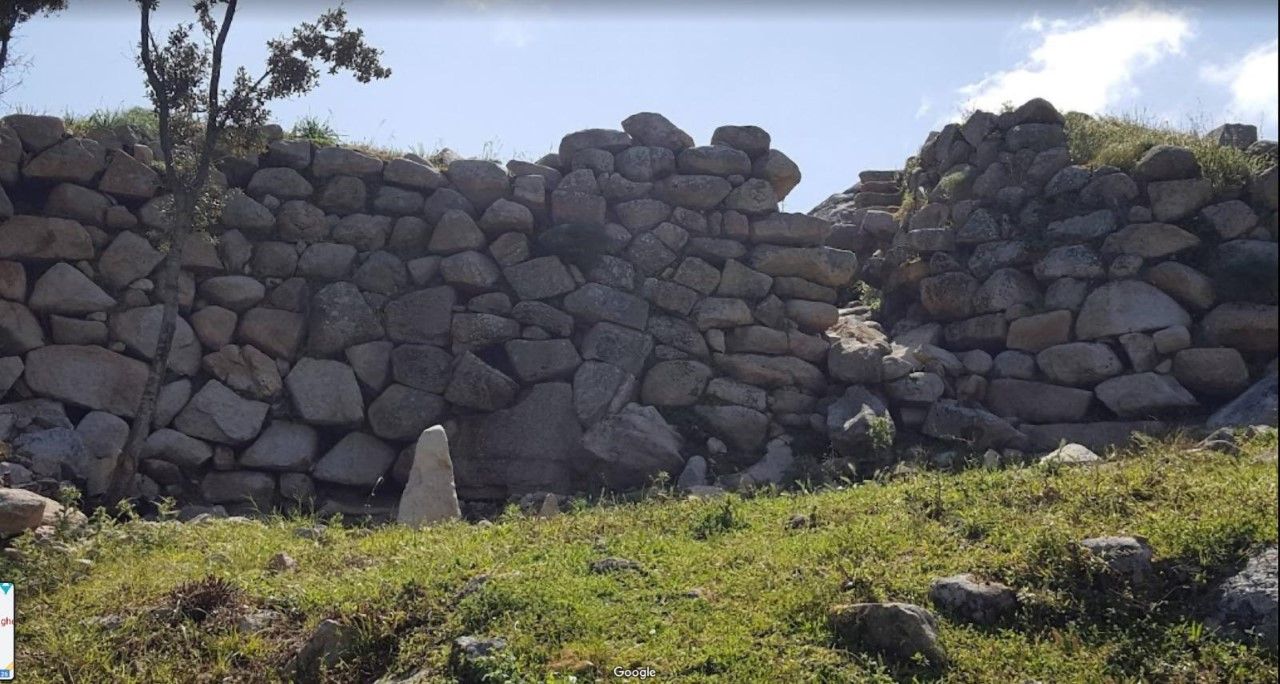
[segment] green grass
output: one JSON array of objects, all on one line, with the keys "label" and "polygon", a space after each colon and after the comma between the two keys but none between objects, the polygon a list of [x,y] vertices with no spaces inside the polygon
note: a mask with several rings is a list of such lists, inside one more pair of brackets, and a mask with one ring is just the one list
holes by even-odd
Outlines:
[{"label": "green grass", "polygon": [[1074,163],[1093,167],[1107,165],[1130,171],[1145,152],[1156,144],[1180,145],[1191,149],[1200,164],[1203,176],[1211,181],[1216,192],[1238,188],[1275,161],[1246,154],[1241,150],[1205,139],[1196,130],[1184,130],[1137,115],[1114,115],[1095,117],[1074,112],[1067,114],[1065,126],[1068,138],[1068,147]]},{"label": "green grass", "polygon": [[[1219,639],[1196,620],[1194,610],[1213,582],[1240,566],[1253,548],[1277,540],[1275,433],[1249,441],[1241,454],[1190,451],[1186,443],[1160,442],[1096,468],[1029,468],[910,474],[855,486],[702,501],[655,495],[639,502],[587,507],[550,519],[529,519],[510,512],[490,527],[458,523],[427,529],[329,527],[317,542],[295,535],[306,519],[194,524],[97,521],[87,536],[40,545],[27,538],[15,545],[25,559],[0,561],[0,574],[18,584],[21,610],[17,670],[25,682],[278,681],[277,671],[320,620],[332,617],[358,629],[357,648],[325,681],[355,682],[427,668],[427,681],[452,681],[446,670],[450,641],[461,635],[503,636],[510,644],[491,681],[609,681],[614,666],[652,666],[660,681],[819,682],[916,680],[969,682],[1276,681],[1275,655]],[[836,647],[823,618],[830,605],[864,600],[901,600],[925,605],[932,578],[971,571],[1022,589],[1023,605],[1016,617],[999,628],[976,628],[942,618],[939,635],[953,662],[944,672],[896,666]],[[1150,590],[1134,592],[1104,581],[1074,543],[1083,537],[1114,534],[1143,534],[1156,550],[1159,578]],[[286,614],[285,624],[249,635],[235,630],[235,614],[265,606]],[[595,575],[588,565],[608,555],[635,560],[644,570]],[[296,571],[269,572],[268,560],[281,550],[299,561]],[[796,515],[809,516],[803,527],[787,524]]]},{"label": "green grass", "polygon": [[309,140],[319,145],[326,146],[340,145],[343,137],[331,125],[328,119],[321,119],[315,116],[307,115],[296,120],[286,136],[290,138]]},{"label": "green grass", "polygon": [[95,110],[86,115],[80,115],[68,112],[63,117],[67,130],[73,135],[86,136],[99,131],[112,131],[121,126],[130,126],[141,132],[144,138],[155,140],[158,136],[158,120],[153,110],[143,107],[130,107],[132,108],[101,109]]}]

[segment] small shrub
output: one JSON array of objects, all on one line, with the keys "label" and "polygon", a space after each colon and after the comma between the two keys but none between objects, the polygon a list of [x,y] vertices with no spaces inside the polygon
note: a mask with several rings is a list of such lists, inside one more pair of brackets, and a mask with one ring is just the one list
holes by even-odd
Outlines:
[{"label": "small shrub", "polygon": [[692,531],[694,538],[704,540],[717,535],[741,529],[745,529],[748,525],[738,507],[736,497],[726,496],[715,506],[704,512],[695,522]]},{"label": "small shrub", "polygon": [[328,119],[323,120],[314,116],[308,115],[300,118],[293,124],[289,134],[291,138],[309,140],[319,145],[330,146],[340,143],[343,137],[331,125]]},{"label": "small shrub", "polygon": [[130,108],[106,109],[96,110],[86,115],[67,113],[63,117],[67,130],[75,136],[87,136],[97,132],[113,131],[122,126],[131,127],[146,140],[155,140],[158,136],[158,120],[154,110],[142,107],[132,107]]},{"label": "small shrub", "polygon": [[876,415],[868,419],[868,431],[873,449],[878,452],[884,452],[892,448],[895,438],[895,427],[890,417]]}]

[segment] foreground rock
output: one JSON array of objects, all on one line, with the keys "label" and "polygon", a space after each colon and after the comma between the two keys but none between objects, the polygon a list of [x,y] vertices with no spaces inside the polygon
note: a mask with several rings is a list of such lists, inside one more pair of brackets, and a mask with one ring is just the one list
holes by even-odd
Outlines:
[{"label": "foreground rock", "polygon": [[967,573],[938,579],[931,584],[929,593],[930,599],[941,612],[962,621],[983,625],[993,624],[1012,614],[1018,607],[1017,594],[1011,587],[995,582],[984,582]]},{"label": "foreground rock", "polygon": [[398,507],[397,522],[414,527],[460,518],[461,514],[455,488],[453,465],[450,456],[448,438],[443,427],[436,425],[423,431],[415,446],[413,464]]},{"label": "foreground rock", "polygon": [[507,648],[507,640],[500,638],[486,638],[470,636],[463,636],[454,640],[449,655],[449,671],[461,684],[477,684],[490,681],[493,672],[492,661]]},{"label": "foreground rock", "polygon": [[1080,541],[1082,547],[1104,562],[1113,573],[1131,584],[1138,585],[1145,583],[1151,576],[1153,572],[1152,560],[1153,552],[1146,540],[1138,537],[1097,537]]},{"label": "foreground rock", "polygon": [[868,652],[884,656],[901,663],[907,663],[917,656],[922,656],[935,666],[946,665],[947,659],[945,651],[938,641],[936,621],[933,615],[921,607],[904,603],[861,603],[835,606],[828,612],[828,622],[840,646],[850,650]]},{"label": "foreground rock", "polygon": [[1102,461],[1100,457],[1090,449],[1080,444],[1070,443],[1061,446],[1040,459],[1040,463],[1046,465],[1080,465],[1096,463]]},{"label": "foreground rock", "polygon": [[[54,524],[64,509],[60,503],[24,489],[0,488],[0,537],[14,536],[41,526]],[[83,518],[82,514],[77,511],[67,514]]]},{"label": "foreground rock", "polygon": [[1206,422],[1206,427],[1212,430],[1224,427],[1261,425],[1276,426],[1280,415],[1280,377],[1274,368],[1248,389],[1230,402],[1213,413]]},{"label": "foreground rock", "polygon": [[1256,640],[1274,652],[1277,647],[1278,594],[1277,583],[1277,547],[1271,546],[1254,555],[1240,572],[1224,581],[1219,588],[1219,594],[1210,622],[1227,635],[1237,639]]},{"label": "foreground rock", "polygon": [[325,619],[317,626],[291,662],[294,674],[300,681],[312,681],[316,679],[319,672],[333,668],[349,655],[358,642],[359,634],[358,629],[331,619]]}]

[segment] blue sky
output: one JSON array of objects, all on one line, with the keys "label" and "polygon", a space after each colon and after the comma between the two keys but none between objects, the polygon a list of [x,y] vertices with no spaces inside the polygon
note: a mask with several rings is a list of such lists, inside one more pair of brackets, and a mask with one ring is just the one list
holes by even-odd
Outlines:
[{"label": "blue sky", "polygon": [[[612,127],[637,110],[662,112],[704,144],[717,125],[752,123],[771,131],[775,146],[797,161],[805,178],[786,201],[787,210],[806,211],[823,198],[852,184],[859,169],[899,167],[931,131],[973,105],[989,109],[1043,95],[1065,110],[1139,114],[1180,125],[1212,126],[1227,120],[1259,124],[1264,137],[1277,137],[1277,9],[1269,2],[1149,4],[1084,2],[952,4],[799,2],[785,3],[647,2],[645,10],[615,11],[612,4],[576,2],[392,2],[347,0],[348,10],[395,71],[390,80],[363,86],[344,76],[327,77],[315,93],[275,106],[276,119],[286,126],[307,113],[324,118],[349,139],[402,148],[448,146],[466,155],[479,154],[487,141],[504,157],[535,158],[555,148],[563,134],[586,127]],[[66,14],[26,24],[14,48],[30,62],[0,110],[77,111],[143,104],[142,79],[133,62],[138,20],[130,2],[73,0]],[[264,42],[332,3],[295,0],[243,3],[228,48],[228,62],[261,69]],[[183,17],[187,2],[161,0],[161,23]]]}]

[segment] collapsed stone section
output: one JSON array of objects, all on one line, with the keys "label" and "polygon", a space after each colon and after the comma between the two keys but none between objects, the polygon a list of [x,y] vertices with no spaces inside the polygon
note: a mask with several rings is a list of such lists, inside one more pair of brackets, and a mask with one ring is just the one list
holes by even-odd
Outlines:
[{"label": "collapsed stone section", "polygon": [[[661,471],[676,477],[698,455],[685,484],[697,485],[706,464],[737,483],[777,480],[790,462],[790,440],[823,427],[829,327],[838,321],[837,292],[851,283],[858,265],[854,253],[826,246],[829,222],[777,208],[801,177],[798,168],[755,126],[722,126],[704,147],[657,113],[626,118],[620,130],[590,129],[564,136],[558,152],[533,162],[451,159],[440,169],[413,155],[387,160],[356,150],[275,137],[260,154],[222,159],[223,204],[211,238],[193,237],[184,248],[179,328],[138,481],[143,493],[245,509],[316,499],[321,513],[385,513],[408,474],[413,440],[430,424],[447,426],[461,498],[494,500],[538,490],[564,492],[641,487]],[[0,128],[0,437],[13,445],[5,470],[12,484],[75,482],[92,495],[101,492],[122,445],[155,349],[161,310],[150,276],[164,255],[148,236],[169,220],[151,149],[128,129],[85,138],[68,137],[57,118],[13,115]]]},{"label": "collapsed stone section", "polygon": [[[1160,144],[1146,150],[1131,170],[1077,164],[1068,148],[1068,119],[1039,98],[1000,115],[980,111],[931,135],[903,172],[864,171],[858,184],[821,204],[811,213],[834,222],[828,244],[856,251],[861,258],[860,278],[882,290],[881,329],[865,320],[836,331],[827,366],[832,379],[851,386],[828,414],[829,435],[837,450],[853,458],[865,452],[872,415],[894,420],[894,427],[985,448],[1052,449],[1063,440],[1101,447],[1126,442],[1134,432],[1159,432],[1178,419],[1199,418],[1268,375],[1273,388],[1277,347],[1277,176],[1274,143],[1258,142],[1252,128],[1233,124],[1210,133],[1213,140],[1267,160],[1266,169],[1238,187],[1214,187],[1190,149]],[[1252,419],[1275,424],[1274,398]]]}]

